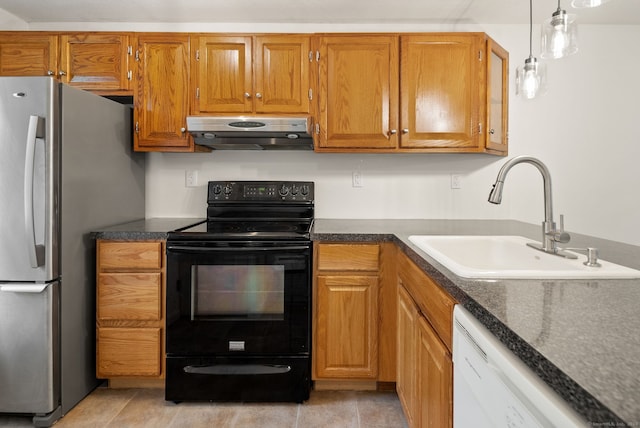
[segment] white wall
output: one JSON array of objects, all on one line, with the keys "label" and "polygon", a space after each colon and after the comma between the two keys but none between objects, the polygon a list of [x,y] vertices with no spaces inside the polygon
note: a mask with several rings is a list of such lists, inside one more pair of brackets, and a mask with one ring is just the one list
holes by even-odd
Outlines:
[{"label": "white wall", "polygon": [[[516,25],[439,26],[435,25],[348,25],[202,24],[186,25],[91,23],[87,24],[49,23],[29,27],[33,29],[68,30],[100,30],[248,32],[395,31],[485,31],[510,52],[510,157],[523,154],[534,155],[547,164],[553,177],[555,217],[564,212],[566,227],[569,231],[640,245],[640,196],[637,188],[640,184],[640,168],[636,165],[640,156],[636,125],[640,119],[640,81],[637,77],[640,61],[635,41],[640,39],[640,26],[580,26],[580,51],[576,56],[548,63],[549,92],[543,97],[529,102],[516,98],[513,83],[515,70],[529,54],[528,26]],[[192,154],[148,154],[147,185],[147,217],[205,216],[206,180],[275,179],[313,180],[316,184],[316,214],[322,218],[511,218],[537,224],[543,220],[542,180],[537,170],[529,165],[518,165],[508,174],[502,206],[494,206],[485,201],[504,158],[482,155],[444,155],[440,154],[388,155],[324,154],[304,152],[215,152]],[[201,186],[194,188],[184,188],[185,170],[198,170]],[[357,169],[363,172],[364,188],[351,187],[351,173]],[[450,173],[462,175],[462,189],[450,189]],[[538,25],[534,29],[534,56],[539,52]]]}]

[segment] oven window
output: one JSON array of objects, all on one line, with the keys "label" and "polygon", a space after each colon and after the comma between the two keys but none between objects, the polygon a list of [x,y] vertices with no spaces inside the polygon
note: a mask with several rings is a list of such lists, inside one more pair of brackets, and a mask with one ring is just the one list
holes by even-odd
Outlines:
[{"label": "oven window", "polygon": [[271,319],[282,320],[284,316],[284,305],[285,265],[194,265],[192,269],[192,319]]}]

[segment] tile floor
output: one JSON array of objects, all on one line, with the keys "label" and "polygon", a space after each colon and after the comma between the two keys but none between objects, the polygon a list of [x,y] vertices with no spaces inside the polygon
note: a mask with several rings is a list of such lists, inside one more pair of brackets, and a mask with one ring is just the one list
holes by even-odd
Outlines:
[{"label": "tile floor", "polygon": [[[197,427],[218,428],[287,428],[403,428],[407,427],[397,395],[393,392],[312,391],[310,399],[303,404],[287,403],[268,404],[244,403],[182,403],[177,405],[164,400],[164,391],[160,389],[110,389],[100,386],[56,424],[55,428],[79,427],[86,428],[134,428],[147,427],[158,428]],[[31,427],[31,418],[0,416],[0,427]]]}]

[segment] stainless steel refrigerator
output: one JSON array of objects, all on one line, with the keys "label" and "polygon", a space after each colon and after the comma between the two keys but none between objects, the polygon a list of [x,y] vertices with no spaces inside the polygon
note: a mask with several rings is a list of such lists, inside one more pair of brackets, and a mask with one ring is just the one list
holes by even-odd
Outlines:
[{"label": "stainless steel refrigerator", "polygon": [[132,151],[131,108],[99,96],[64,85],[49,77],[0,77],[0,413],[33,414],[34,426],[49,426],[68,411],[97,386],[95,367],[95,245],[90,233],[107,225],[144,218],[144,157]]}]

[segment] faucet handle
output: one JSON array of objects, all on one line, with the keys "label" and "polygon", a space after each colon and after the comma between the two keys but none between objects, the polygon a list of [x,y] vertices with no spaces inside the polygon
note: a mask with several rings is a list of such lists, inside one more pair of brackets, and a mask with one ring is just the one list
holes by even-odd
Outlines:
[{"label": "faucet handle", "polygon": [[571,238],[570,234],[564,231],[564,215],[562,214],[560,215],[560,219],[559,221],[560,225],[559,229],[556,230],[551,232],[551,239],[556,242],[563,243],[567,243],[569,242]]}]

